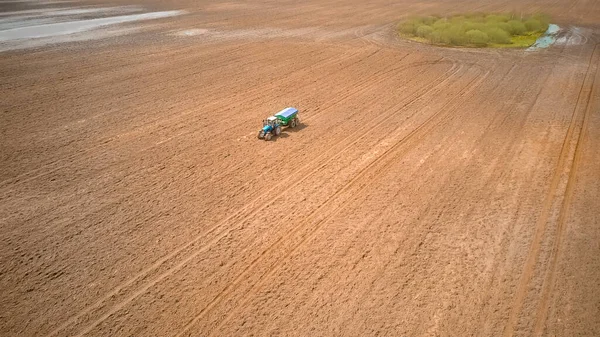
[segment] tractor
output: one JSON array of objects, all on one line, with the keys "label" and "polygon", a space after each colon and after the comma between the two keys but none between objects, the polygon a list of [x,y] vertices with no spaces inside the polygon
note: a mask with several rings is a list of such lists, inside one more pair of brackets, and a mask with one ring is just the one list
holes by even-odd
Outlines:
[{"label": "tractor", "polygon": [[272,117],[269,117],[265,120],[263,120],[263,128],[259,131],[258,136],[259,139],[265,139],[266,141],[270,140],[273,136],[273,135],[277,135],[278,136],[281,132],[281,126],[280,122],[278,118],[274,116],[270,116]]},{"label": "tractor", "polygon": [[299,124],[298,110],[290,107],[285,109],[270,117],[263,121],[263,128],[259,131],[258,136],[259,139],[264,139],[268,141],[274,136],[279,136],[281,133],[282,126],[294,128]]}]

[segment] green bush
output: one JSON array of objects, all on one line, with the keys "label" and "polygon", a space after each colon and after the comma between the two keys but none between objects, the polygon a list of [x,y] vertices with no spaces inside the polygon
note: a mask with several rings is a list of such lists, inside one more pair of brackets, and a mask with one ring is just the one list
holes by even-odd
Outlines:
[{"label": "green bush", "polygon": [[485,46],[488,44],[489,40],[488,34],[478,30],[470,30],[465,33],[465,35],[471,44],[479,46]]},{"label": "green bush", "polygon": [[451,23],[446,19],[438,19],[433,25],[433,27],[434,29],[439,31],[448,29],[451,25]]},{"label": "green bush", "polygon": [[404,22],[400,24],[398,28],[401,33],[405,34],[410,35],[414,34],[415,29],[415,25],[414,22],[408,21],[409,22]]},{"label": "green bush", "polygon": [[450,41],[450,44],[456,46],[468,44],[469,40],[465,33],[466,33],[463,28],[464,27],[458,26],[451,26],[447,31],[447,36]]},{"label": "green bush", "polygon": [[540,31],[542,28],[542,24],[537,20],[532,18],[524,22],[526,27],[527,31],[534,32]]},{"label": "green bush", "polygon": [[464,25],[465,31],[474,30],[478,30],[483,31],[485,30],[487,26],[485,23],[477,22],[466,22]]},{"label": "green bush", "polygon": [[399,24],[398,29],[401,34],[422,38],[436,44],[462,46],[460,45],[484,46],[489,44],[523,46],[523,42],[517,43],[525,37],[529,40],[534,39],[547,29],[550,19],[542,14],[536,14],[532,16],[524,17],[513,14],[492,14],[470,13],[466,14],[440,18],[440,16],[413,17]]},{"label": "green bush", "polygon": [[416,31],[416,35],[423,38],[428,38],[434,30],[431,26],[423,25],[419,27],[418,27]]},{"label": "green bush", "polygon": [[464,16],[460,15],[452,17],[451,17],[449,21],[452,23],[461,23],[466,21],[468,19]]},{"label": "green bush", "polygon": [[523,35],[526,31],[527,30],[525,25],[521,22],[517,20],[509,20],[508,23],[510,27],[510,31],[511,35]]},{"label": "green bush", "polygon": [[510,25],[506,22],[500,22],[496,24],[496,27],[506,32],[510,35],[511,29]]},{"label": "green bush", "polygon": [[442,33],[442,32],[435,30],[430,34],[429,39],[432,43],[439,44],[449,44],[450,42],[449,38]]},{"label": "green bush", "polygon": [[508,32],[496,27],[494,27],[485,31],[485,32],[489,38],[489,42],[499,44],[507,44],[511,43],[511,38]]},{"label": "green bush", "polygon": [[423,23],[429,26],[433,25],[436,21],[440,19],[439,17],[435,16],[428,16],[423,18],[422,23]]}]

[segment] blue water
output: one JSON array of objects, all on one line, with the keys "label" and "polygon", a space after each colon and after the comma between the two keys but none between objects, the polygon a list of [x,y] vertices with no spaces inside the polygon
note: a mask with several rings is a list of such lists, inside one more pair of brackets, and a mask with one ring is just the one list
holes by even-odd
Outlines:
[{"label": "blue water", "polygon": [[554,24],[550,24],[547,30],[541,37],[537,39],[535,43],[530,47],[526,50],[531,51],[547,48],[553,44],[556,40],[556,36],[560,29],[559,25]]}]

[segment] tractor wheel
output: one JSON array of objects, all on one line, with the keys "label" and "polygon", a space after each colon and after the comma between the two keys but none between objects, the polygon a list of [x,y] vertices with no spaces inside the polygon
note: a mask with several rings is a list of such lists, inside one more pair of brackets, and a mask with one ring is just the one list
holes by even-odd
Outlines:
[{"label": "tractor wheel", "polygon": [[259,131],[258,135],[258,139],[260,139],[264,138],[263,131],[261,131],[263,130]]},{"label": "tractor wheel", "polygon": [[275,135],[278,136],[281,134],[281,127],[277,127],[275,130]]},{"label": "tractor wheel", "polygon": [[295,118],[291,120],[290,125],[291,128],[295,128],[296,126],[296,120]]},{"label": "tractor wheel", "polygon": [[271,140],[272,136],[272,135],[271,133],[267,133],[264,138],[267,142],[268,141]]}]

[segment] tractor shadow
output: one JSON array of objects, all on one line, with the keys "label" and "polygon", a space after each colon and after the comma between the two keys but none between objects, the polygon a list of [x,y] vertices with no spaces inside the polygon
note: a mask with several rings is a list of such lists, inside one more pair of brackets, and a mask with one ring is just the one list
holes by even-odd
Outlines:
[{"label": "tractor shadow", "polygon": [[302,123],[300,124],[299,124],[294,128],[288,127],[282,130],[281,134],[278,136],[273,138],[272,141],[277,141],[278,137],[279,138],[283,139],[289,137],[289,134],[301,131],[309,125]]},{"label": "tractor shadow", "polygon": [[274,137],[269,141],[272,142],[276,142],[280,139],[286,138],[290,136],[284,132],[286,131],[282,131],[279,136]]},{"label": "tractor shadow", "polygon": [[308,124],[303,123],[299,123],[295,128],[287,127],[282,134],[287,133],[293,133],[298,132],[308,127]]},{"label": "tractor shadow", "polygon": [[301,123],[294,128],[288,127],[284,128],[279,136],[276,136],[271,139],[270,142],[277,142],[279,138],[280,139],[284,139],[289,137],[290,135],[289,134],[297,132],[302,130],[308,126],[307,124]]}]

